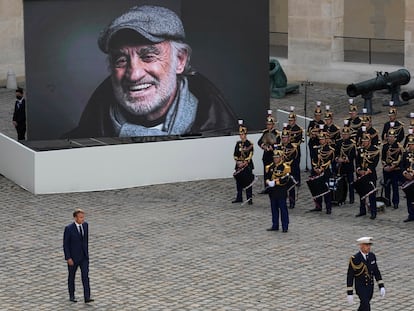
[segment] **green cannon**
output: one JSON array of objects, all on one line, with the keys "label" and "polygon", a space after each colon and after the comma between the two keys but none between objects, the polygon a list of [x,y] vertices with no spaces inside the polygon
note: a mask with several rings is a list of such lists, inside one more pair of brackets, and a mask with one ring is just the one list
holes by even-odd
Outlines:
[{"label": "green cannon", "polygon": [[278,60],[274,58],[270,58],[270,63],[269,61],[270,69],[269,73],[270,89],[270,93],[272,98],[282,98],[289,93],[298,92],[299,88],[299,84],[288,84],[286,75],[280,64]]},{"label": "green cannon", "polygon": [[386,73],[377,72],[377,77],[372,79],[361,82],[356,84],[352,84],[348,85],[346,90],[347,94],[351,97],[355,97],[359,95],[365,99],[364,108],[367,108],[367,112],[372,115],[372,102],[373,92],[378,90],[387,89],[391,94],[391,99],[396,107],[401,105],[399,98],[400,94],[400,86],[403,85],[408,84],[410,80],[410,73],[405,69],[400,69],[391,73],[385,72]]}]

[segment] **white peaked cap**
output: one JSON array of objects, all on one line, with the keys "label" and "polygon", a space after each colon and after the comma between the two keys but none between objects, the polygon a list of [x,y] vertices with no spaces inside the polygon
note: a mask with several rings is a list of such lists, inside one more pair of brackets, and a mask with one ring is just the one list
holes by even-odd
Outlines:
[{"label": "white peaked cap", "polygon": [[359,244],[373,244],[373,238],[371,237],[362,237],[356,240],[358,243]]}]

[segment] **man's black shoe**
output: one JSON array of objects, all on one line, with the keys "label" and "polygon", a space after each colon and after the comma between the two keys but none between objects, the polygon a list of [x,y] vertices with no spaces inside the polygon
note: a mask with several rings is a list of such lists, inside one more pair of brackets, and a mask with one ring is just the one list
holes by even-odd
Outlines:
[{"label": "man's black shoe", "polygon": [[364,216],[367,214],[365,213],[360,213],[356,215],[355,216],[355,217],[359,217]]},{"label": "man's black shoe", "polygon": [[308,211],[310,212],[321,212],[322,210],[322,208],[314,208],[310,210]]},{"label": "man's black shoe", "polygon": [[252,205],[253,203],[252,199],[251,198],[248,202],[249,205]]},{"label": "man's black shoe", "polygon": [[331,210],[327,210],[326,213],[327,214],[331,214],[332,213]]},{"label": "man's black shoe", "polygon": [[396,209],[398,209],[398,204],[394,204],[393,208]]},{"label": "man's black shoe", "polygon": [[291,209],[293,209],[295,206],[295,204],[290,204],[289,207]]},{"label": "man's black shoe", "polygon": [[372,215],[371,214],[370,219],[374,220],[372,219],[376,219],[376,215]]},{"label": "man's black shoe", "polygon": [[284,230],[281,232],[286,233],[288,232],[288,229],[282,229]]},{"label": "man's black shoe", "polygon": [[243,201],[239,200],[236,199],[231,202],[233,203],[240,203]]},{"label": "man's black shoe", "polygon": [[86,300],[85,298],[85,303],[89,303],[94,301],[94,299],[88,298]]},{"label": "man's black shoe", "polygon": [[270,231],[277,231],[280,229],[276,228],[274,228],[272,227],[265,230]]},{"label": "man's black shoe", "polygon": [[409,222],[414,221],[414,219],[408,218],[403,221],[404,222]]},{"label": "man's black shoe", "polygon": [[72,302],[76,303],[77,301],[75,297],[70,297],[70,299],[68,299]]},{"label": "man's black shoe", "polygon": [[350,202],[350,204],[354,204],[354,200],[350,200],[349,204]]}]

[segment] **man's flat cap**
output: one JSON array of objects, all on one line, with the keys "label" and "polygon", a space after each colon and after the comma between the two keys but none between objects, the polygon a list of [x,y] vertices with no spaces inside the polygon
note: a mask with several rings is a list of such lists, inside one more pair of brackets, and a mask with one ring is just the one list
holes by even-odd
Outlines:
[{"label": "man's flat cap", "polygon": [[104,53],[108,53],[110,42],[114,34],[121,30],[132,30],[136,32],[146,39],[154,43],[159,43],[168,40],[183,41],[185,38],[184,28],[180,19],[173,11],[164,7],[145,5],[143,6],[136,6],[131,8],[120,16],[114,19],[100,34],[98,40],[98,46]]}]

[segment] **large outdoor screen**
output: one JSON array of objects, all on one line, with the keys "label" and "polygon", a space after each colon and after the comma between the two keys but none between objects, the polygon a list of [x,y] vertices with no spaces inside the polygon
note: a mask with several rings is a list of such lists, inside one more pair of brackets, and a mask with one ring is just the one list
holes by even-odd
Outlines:
[{"label": "large outdoor screen", "polygon": [[263,129],[269,103],[268,0],[230,0],[156,0],[152,1],[122,0],[24,0],[24,22],[28,140],[48,140],[66,138],[165,136],[176,137],[182,135],[222,136],[234,133],[238,128],[238,119],[242,119],[250,131]]}]

